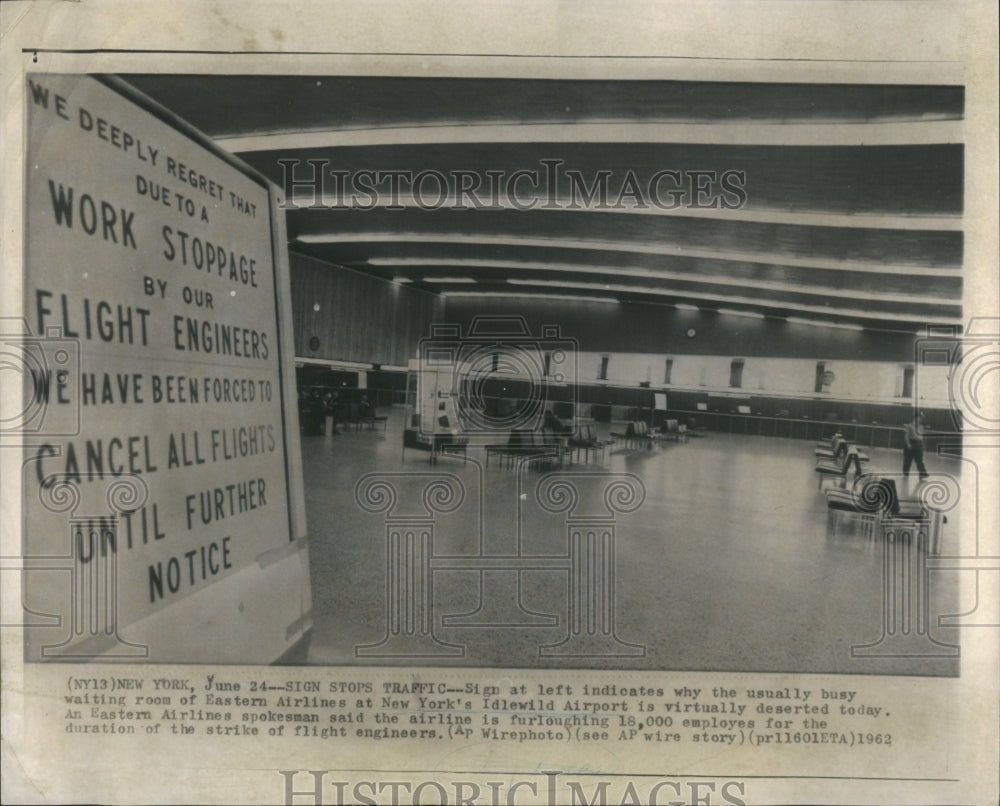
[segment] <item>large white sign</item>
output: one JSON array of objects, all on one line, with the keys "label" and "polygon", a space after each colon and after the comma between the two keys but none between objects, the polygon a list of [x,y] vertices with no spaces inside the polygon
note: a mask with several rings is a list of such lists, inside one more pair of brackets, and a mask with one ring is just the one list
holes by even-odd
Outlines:
[{"label": "large white sign", "polygon": [[[268,189],[209,149],[95,79],[75,76],[29,76],[26,224],[26,319],[41,348],[29,392],[39,404],[38,427],[26,435],[24,471],[25,557],[73,556],[73,595],[95,596],[93,603],[72,602],[73,618],[95,618],[107,597],[92,587],[111,584],[118,628],[129,625],[245,567],[290,539],[276,285]],[[26,583],[27,607],[38,613],[65,613],[71,578],[31,573]],[[109,583],[99,573],[87,584],[88,563],[117,568]],[[86,624],[77,624],[78,638],[94,638]],[[108,517],[112,528],[86,527]],[[204,614],[224,621],[238,615]]]}]

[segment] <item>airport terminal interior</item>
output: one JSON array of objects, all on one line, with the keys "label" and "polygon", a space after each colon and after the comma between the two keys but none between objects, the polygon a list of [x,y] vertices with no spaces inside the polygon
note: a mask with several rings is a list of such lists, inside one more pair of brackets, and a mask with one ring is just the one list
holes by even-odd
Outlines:
[{"label": "airport terminal interior", "polygon": [[975,605],[940,558],[958,552],[963,535],[957,488],[967,474],[950,373],[963,323],[963,90],[951,85],[497,77],[133,75],[121,78],[272,181],[283,191],[312,598],[312,629],[281,663],[958,675],[958,619]]}]

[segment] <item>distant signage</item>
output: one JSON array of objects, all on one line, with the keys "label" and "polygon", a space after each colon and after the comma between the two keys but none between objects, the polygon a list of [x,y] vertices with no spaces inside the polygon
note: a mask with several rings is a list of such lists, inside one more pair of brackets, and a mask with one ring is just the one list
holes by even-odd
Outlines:
[{"label": "distant signage", "polygon": [[[31,333],[48,343],[33,393],[45,399],[39,426],[24,441],[25,556],[57,556],[72,551],[79,566],[116,553],[120,623],[129,624],[219,581],[290,539],[274,261],[268,189],[201,144],[91,77],[36,75],[28,78],[28,116],[25,313]],[[105,491],[121,478],[140,479],[148,493],[142,506],[119,516],[117,532],[86,531],[71,544],[68,517],[115,515]],[[69,580],[31,574],[27,603],[43,612],[60,612],[68,595]],[[80,495],[73,512],[60,511],[47,500],[58,485],[69,485]],[[70,356],[69,371],[51,374],[55,355]]]}]

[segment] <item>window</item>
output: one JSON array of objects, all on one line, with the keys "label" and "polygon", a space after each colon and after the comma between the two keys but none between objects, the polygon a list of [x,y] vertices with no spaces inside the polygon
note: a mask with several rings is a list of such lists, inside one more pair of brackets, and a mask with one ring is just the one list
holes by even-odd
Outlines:
[{"label": "window", "polygon": [[606,355],[601,357],[601,360],[598,378],[600,380],[607,380],[608,369],[609,361],[609,356]]},{"label": "window", "polygon": [[826,369],[825,362],[818,362],[816,365],[816,370],[814,391],[818,393],[823,391],[824,383],[824,377]]},{"label": "window", "polygon": [[733,388],[740,388],[742,385],[742,381],[744,365],[744,361],[741,359],[735,359],[731,362],[729,386]]},{"label": "window", "polygon": [[902,390],[901,397],[911,399],[913,396],[914,367],[903,367]]},{"label": "window", "polygon": [[670,384],[671,380],[673,364],[673,359],[668,357],[665,361],[664,372],[664,377],[663,384]]}]

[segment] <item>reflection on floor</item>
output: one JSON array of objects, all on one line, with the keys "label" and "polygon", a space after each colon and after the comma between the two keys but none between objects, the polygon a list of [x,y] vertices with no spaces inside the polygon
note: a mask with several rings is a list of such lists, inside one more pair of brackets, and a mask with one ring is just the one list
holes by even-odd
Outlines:
[{"label": "reflection on floor", "polygon": [[[308,643],[285,661],[327,665],[362,664],[900,674],[957,676],[958,629],[938,626],[938,616],[972,609],[960,593],[957,573],[929,571],[929,594],[922,596],[931,619],[923,656],[852,657],[852,645],[880,644],[884,624],[883,541],[849,528],[829,529],[825,497],[818,489],[811,441],[710,433],[684,442],[610,449],[602,462],[551,469],[483,467],[484,451],[471,447],[468,461],[449,456],[431,465],[425,452],[402,451],[402,410],[394,409],[386,431],[303,437],[302,446],[309,528],[314,627]],[[548,510],[541,505],[536,485],[553,482],[549,472],[569,477],[579,496],[576,514],[602,510],[609,474],[629,474],[640,479],[646,498],[639,508],[615,514],[614,629],[623,649],[587,657],[551,656],[569,632],[571,578],[566,511],[560,511],[560,488],[549,488]],[[435,475],[460,492],[462,503],[434,500],[433,549],[388,590],[386,516],[427,512],[421,493]],[[385,646],[358,657],[387,634],[387,595],[421,597],[423,577],[432,581],[426,632],[434,634],[426,657],[413,657],[411,641],[394,658]],[[901,464],[901,452],[873,448],[868,469],[896,472]],[[379,474],[396,490],[393,504],[378,483],[356,500],[356,485],[368,474]],[[956,552],[960,532],[955,509],[943,531],[942,553]],[[930,472],[957,475],[959,461],[928,457]],[[584,598],[610,588],[608,580],[592,579],[575,593]],[[420,633],[421,624],[402,624],[400,630]],[[601,573],[592,562],[584,573]]]}]

